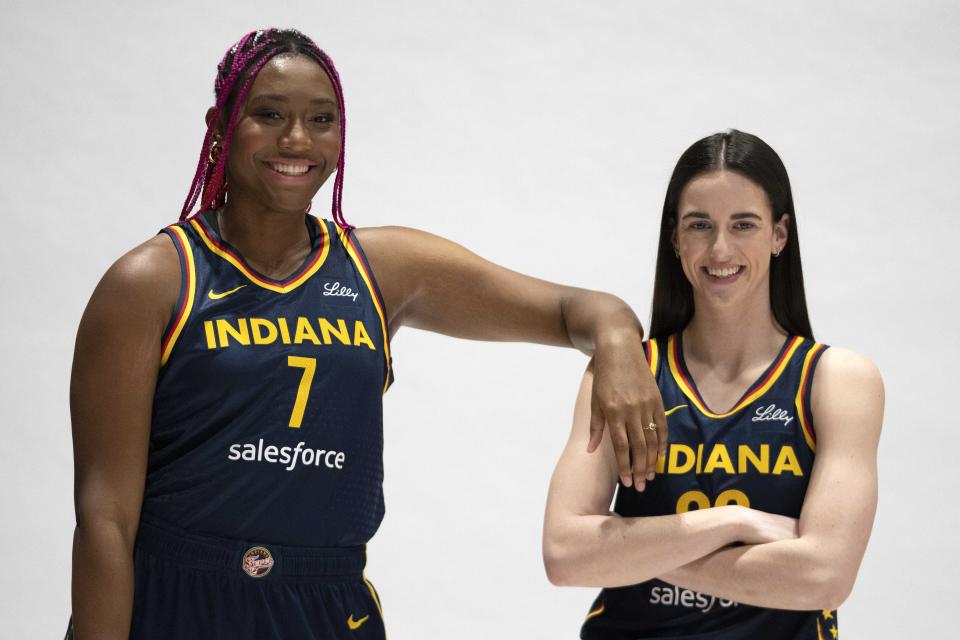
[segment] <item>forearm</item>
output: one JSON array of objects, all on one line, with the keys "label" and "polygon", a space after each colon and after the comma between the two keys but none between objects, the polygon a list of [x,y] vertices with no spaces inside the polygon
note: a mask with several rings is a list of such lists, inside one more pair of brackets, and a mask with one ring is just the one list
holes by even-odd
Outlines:
[{"label": "forearm", "polygon": [[682,514],[635,518],[625,518],[615,515],[591,515],[569,516],[545,529],[544,559],[548,577],[552,583],[564,586],[614,587],[640,583],[698,559],[737,540],[740,534],[740,527],[735,511],[739,507],[721,507],[713,509],[691,511]]},{"label": "forearm", "polygon": [[638,345],[643,335],[643,327],[633,310],[621,299],[611,294],[581,289],[577,289],[564,296],[561,302],[561,313],[566,331],[572,346],[591,356],[597,348],[605,344],[615,345],[624,340],[634,340]]},{"label": "forearm", "polygon": [[811,540],[802,538],[722,549],[675,569],[661,573],[657,576],[671,584],[746,604],[770,608],[798,610],[835,610],[849,593],[852,583],[842,573],[843,560],[831,561],[834,555]]},{"label": "forearm", "polygon": [[133,564],[132,541],[116,523],[101,520],[76,526],[73,547],[72,608],[76,640],[125,640],[129,637],[133,599]]}]

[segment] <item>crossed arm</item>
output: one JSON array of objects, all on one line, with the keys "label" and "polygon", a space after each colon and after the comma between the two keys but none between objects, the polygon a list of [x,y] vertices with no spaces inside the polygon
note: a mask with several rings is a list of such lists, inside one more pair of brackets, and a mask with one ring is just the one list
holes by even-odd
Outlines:
[{"label": "crossed arm", "polygon": [[883,408],[883,386],[876,368],[866,359],[841,349],[829,349],[821,359],[813,390],[812,409],[817,432],[817,455],[799,521],[734,505],[647,518],[626,518],[607,512],[616,479],[606,442],[602,445],[606,458],[582,456],[584,390],[581,386],[571,439],[558,464],[550,487],[544,529],[544,558],[548,576],[554,584],[613,587],[639,583],[655,577],[683,587],[757,606],[799,610],[834,609],[850,594],[869,536],[877,500],[876,454]]}]

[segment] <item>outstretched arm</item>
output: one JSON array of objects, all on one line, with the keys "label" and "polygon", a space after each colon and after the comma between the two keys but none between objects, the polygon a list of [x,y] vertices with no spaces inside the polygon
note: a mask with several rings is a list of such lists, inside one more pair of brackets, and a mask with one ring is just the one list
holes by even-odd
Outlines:
[{"label": "outstretched arm", "polygon": [[883,387],[879,372],[869,360],[848,351],[832,348],[824,353],[817,370],[811,405],[817,434],[817,452],[799,523],[799,538],[774,543],[723,549],[678,569],[660,574],[660,578],[673,584],[751,605],[784,609],[811,610],[837,608],[851,592],[870,534],[877,502],[877,450],[883,411]]},{"label": "outstretched arm", "polygon": [[736,541],[766,542],[795,536],[795,520],[735,506],[725,506],[670,515],[648,517],[621,517],[608,511],[613,494],[617,475],[612,445],[605,434],[598,455],[587,455],[583,446],[589,436],[590,392],[593,372],[587,369],[577,399],[571,436],[555,470],[550,486],[544,524],[543,555],[548,578],[555,585],[609,587],[636,584],[693,561]]},{"label": "outstretched arm", "polygon": [[[642,487],[647,478],[653,478],[657,454],[664,454],[667,438],[666,425],[658,388],[645,364],[642,346],[642,328],[635,314],[622,300],[610,294],[564,286],[529,277],[491,263],[452,242],[424,232],[401,227],[363,228],[355,231],[375,273],[387,307],[391,333],[405,325],[467,339],[528,342],[574,347],[594,357],[596,382],[592,389],[589,449],[594,451],[606,426],[615,446],[618,472],[625,485]],[[642,429],[651,423],[658,425],[656,430]]]}]

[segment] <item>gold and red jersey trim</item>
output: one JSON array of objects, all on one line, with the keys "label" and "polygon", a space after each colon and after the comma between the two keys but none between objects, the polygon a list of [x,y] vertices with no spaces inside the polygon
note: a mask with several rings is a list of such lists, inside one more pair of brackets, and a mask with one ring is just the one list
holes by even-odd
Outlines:
[{"label": "gold and red jersey trim", "polygon": [[595,609],[589,612],[584,620],[589,620],[593,618],[603,614],[605,611],[605,603],[601,602],[601,604]]},{"label": "gold and red jersey trim", "polygon": [[230,263],[252,282],[261,287],[278,293],[285,294],[299,287],[321,268],[329,254],[330,240],[326,224],[311,216],[320,229],[320,247],[309,264],[302,271],[285,282],[279,283],[269,281],[254,273],[245,263],[240,256],[214,238],[201,221],[195,218],[189,221],[203,242],[211,252]]},{"label": "gold and red jersey trim", "polygon": [[373,282],[373,278],[365,262],[360,257],[351,234],[338,227],[338,235],[348,254],[353,261],[369,291],[380,321],[383,336],[384,354],[386,361],[386,373],[383,391],[385,394],[390,383],[391,365],[390,342],[384,305]]},{"label": "gold and red jersey trim", "polygon": [[816,452],[816,441],[812,423],[812,416],[809,411],[808,402],[812,363],[818,353],[824,349],[825,345],[816,342],[805,356],[795,401],[797,413],[799,418],[805,440],[812,451]]},{"label": "gold and red jersey trim", "polygon": [[765,377],[756,383],[752,389],[731,409],[724,413],[715,413],[710,411],[691,383],[684,374],[679,365],[680,357],[676,335],[668,337],[667,352],[667,358],[670,370],[676,382],[683,392],[699,411],[709,418],[718,419],[729,417],[755,401],[765,394],[775,383],[787,366],[797,349],[803,341],[802,337],[796,336],[791,339],[788,345]]},{"label": "gold and red jersey trim", "polygon": [[644,343],[645,351],[650,370],[656,377],[657,368],[659,361],[659,348],[656,339],[651,339]]},{"label": "gold and red jersey trim", "polygon": [[176,241],[180,245],[185,262],[185,276],[186,288],[183,301],[178,310],[177,316],[170,330],[161,342],[161,353],[160,366],[163,367],[169,359],[171,352],[189,317],[193,305],[196,288],[196,275],[195,264],[192,249],[185,233],[181,227],[177,226],[168,227]]}]

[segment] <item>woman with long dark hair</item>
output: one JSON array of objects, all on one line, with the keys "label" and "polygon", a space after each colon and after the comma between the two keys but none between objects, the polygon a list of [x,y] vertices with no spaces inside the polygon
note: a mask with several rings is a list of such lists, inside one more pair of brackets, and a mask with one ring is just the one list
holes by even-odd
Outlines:
[{"label": "woman with long dark hair", "polygon": [[[883,410],[883,386],[877,368],[865,357],[814,341],[805,303],[796,215],[786,170],[777,153],[758,137],[735,130],[701,139],[682,154],[669,183],[662,216],[650,337],[644,348],[664,401],[670,432],[667,454],[658,460],[659,479],[640,494],[618,485],[613,449],[604,437],[601,456],[584,456],[593,372],[588,367],[576,405],[572,434],[553,475],[545,518],[544,557],[548,576],[554,584],[604,587],[588,614],[580,635],[584,639],[657,638],[837,638],[837,608],[852,589],[872,525],[877,499],[876,455]],[[614,513],[607,512],[616,488]]]},{"label": "woman with long dark hair", "polygon": [[[272,29],[249,33],[227,52],[219,66],[198,167],[179,221],[121,258],[105,274],[86,309],[78,333],[71,386],[76,478],[72,632],[81,640],[133,638],[384,638],[379,598],[364,574],[365,546],[383,519],[382,396],[394,378],[389,338],[404,325],[472,339],[534,342],[580,348],[595,361],[593,448],[604,430],[617,442],[623,482],[641,487],[652,478],[657,452],[665,443],[665,422],[655,382],[643,366],[642,329],[630,308],[615,296],[542,282],[504,269],[434,235],[399,227],[358,229],[346,223],[341,209],[345,160],[345,110],[340,80],[331,59],[302,33]],[[332,222],[309,215],[311,199],[334,171]]]}]

